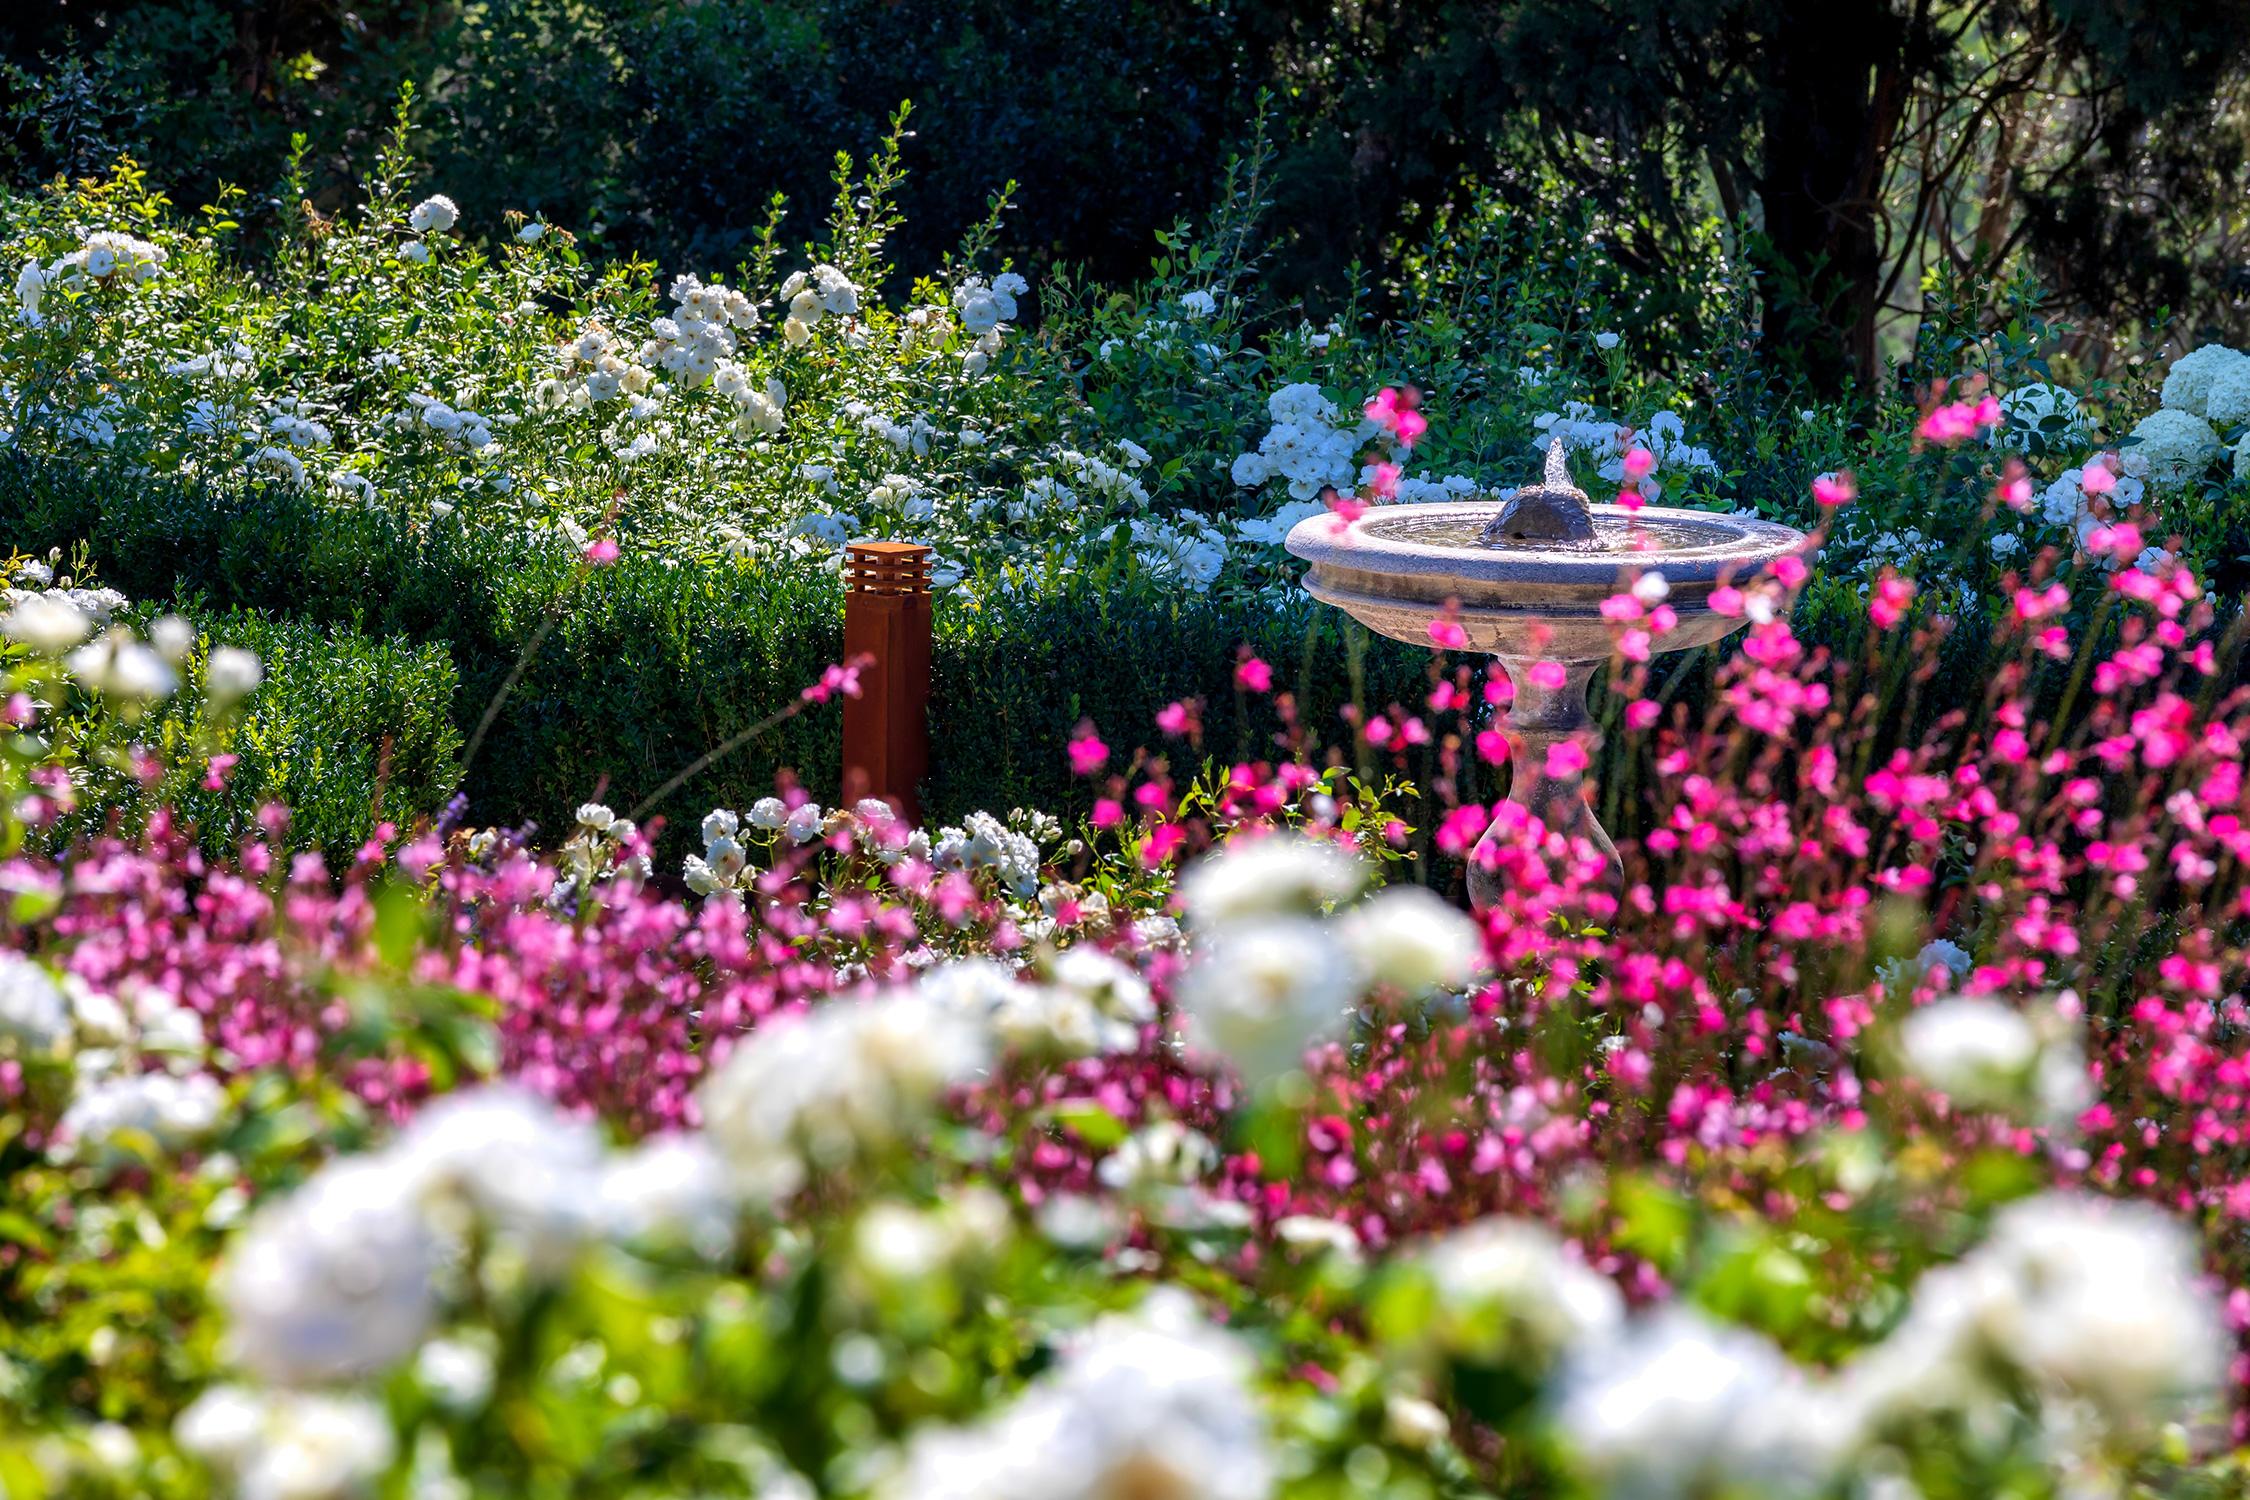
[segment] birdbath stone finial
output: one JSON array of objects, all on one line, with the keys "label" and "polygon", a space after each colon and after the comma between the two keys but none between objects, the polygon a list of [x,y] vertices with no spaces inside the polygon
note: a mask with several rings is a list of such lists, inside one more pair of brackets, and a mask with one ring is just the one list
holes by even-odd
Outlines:
[{"label": "birdbath stone finial", "polygon": [[1543,481],[1518,490],[1481,534],[1481,544],[1488,547],[1531,544],[1580,543],[1592,540],[1596,534],[1588,497],[1570,481],[1562,437],[1555,436],[1547,448]]}]

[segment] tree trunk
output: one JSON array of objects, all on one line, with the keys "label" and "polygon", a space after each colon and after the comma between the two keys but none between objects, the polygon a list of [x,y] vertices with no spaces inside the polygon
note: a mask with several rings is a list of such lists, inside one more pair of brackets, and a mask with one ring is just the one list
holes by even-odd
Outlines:
[{"label": "tree trunk", "polygon": [[1875,332],[1882,272],[1878,220],[1883,171],[1903,102],[1906,22],[1883,0],[1825,0],[1817,6],[1784,0],[1769,10],[1772,28],[1765,51],[1768,79],[1759,182],[1768,265],[1764,267],[1765,336],[1770,347],[1825,394],[1842,394],[1853,382],[1870,389],[1877,373]]}]

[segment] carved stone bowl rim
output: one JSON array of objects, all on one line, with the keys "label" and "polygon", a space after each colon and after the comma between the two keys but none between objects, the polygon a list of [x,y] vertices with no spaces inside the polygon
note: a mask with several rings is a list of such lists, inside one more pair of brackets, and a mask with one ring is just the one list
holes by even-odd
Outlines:
[{"label": "carved stone bowl rim", "polygon": [[1812,539],[1795,528],[1761,520],[1686,509],[1649,507],[1633,512],[1609,503],[1590,507],[1598,525],[1634,522],[1692,527],[1718,534],[1713,544],[1689,548],[1661,547],[1639,552],[1571,550],[1526,544],[1505,546],[1436,546],[1368,532],[1371,523],[1390,528],[1419,519],[1477,525],[1499,514],[1499,501],[1460,501],[1375,506],[1340,528],[1333,512],[1312,516],[1295,525],[1284,541],[1288,552],[1312,564],[1315,574],[1350,580],[1355,591],[1374,592],[1385,577],[1396,577],[1400,600],[1431,600],[1457,594],[1463,604],[1520,608],[1533,602],[1525,593],[1557,601],[1566,596],[1597,602],[1615,591],[1628,573],[1659,570],[1676,592],[1685,584],[1701,595],[1717,584],[1743,581],[1783,557],[1808,551]]}]

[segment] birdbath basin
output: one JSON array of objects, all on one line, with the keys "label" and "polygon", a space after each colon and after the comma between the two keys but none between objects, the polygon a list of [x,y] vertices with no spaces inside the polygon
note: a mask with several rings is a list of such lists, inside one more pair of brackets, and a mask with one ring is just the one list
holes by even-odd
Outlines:
[{"label": "birdbath basin", "polygon": [[[1285,539],[1288,551],[1309,563],[1304,589],[1384,636],[1427,647],[1433,621],[1451,617],[1466,635],[1466,649],[1497,657],[1516,689],[1507,720],[1513,744],[1510,797],[1553,831],[1589,842],[1616,866],[1615,846],[1585,801],[1581,774],[1549,775],[1547,750],[1589,726],[1586,693],[1592,674],[1612,652],[1612,633],[1600,610],[1634,572],[1661,571],[1678,624],[1651,641],[1652,652],[1673,652],[1715,643],[1745,625],[1745,618],[1711,611],[1710,593],[1809,546],[1804,532],[1773,523],[1681,509],[1593,504],[1570,482],[1559,438],[1548,449],[1545,479],[1504,502],[1476,501],[1372,506],[1349,523],[1327,513],[1300,522]],[[1470,899],[1481,910],[1498,898],[1497,879],[1486,859],[1471,855]],[[1533,671],[1542,662],[1561,670]]]}]

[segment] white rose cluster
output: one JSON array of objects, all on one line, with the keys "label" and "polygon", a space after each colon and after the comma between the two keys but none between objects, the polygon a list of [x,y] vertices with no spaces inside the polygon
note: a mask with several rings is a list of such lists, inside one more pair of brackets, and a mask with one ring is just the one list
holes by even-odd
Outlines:
[{"label": "white rose cluster", "polygon": [[1301,501],[1317,498],[1325,488],[1350,489],[1359,475],[1358,453],[1380,431],[1371,420],[1345,424],[1335,404],[1313,383],[1298,383],[1279,388],[1268,397],[1267,408],[1273,423],[1254,450],[1237,456],[1231,466],[1231,475],[1237,486],[1256,490],[1277,477],[1285,481],[1291,498]]},{"label": "white rose cluster", "polygon": [[59,1047],[71,1034],[71,1012],[60,988],[45,968],[12,952],[0,952],[0,1043],[42,1054]]},{"label": "white rose cluster", "polygon": [[597,884],[624,879],[645,880],[652,871],[646,855],[628,855],[626,851],[640,832],[633,820],[619,816],[605,804],[590,802],[577,807],[573,827],[557,854],[556,864],[560,877],[550,891],[550,903],[561,907]]},{"label": "white rose cluster", "polygon": [[558,375],[537,381],[532,391],[535,404],[552,409],[568,407],[581,410],[622,396],[635,397],[645,394],[657,383],[654,371],[621,351],[622,346],[614,334],[599,323],[589,323],[576,339],[563,344],[557,351]]},{"label": "white rose cluster", "polygon": [[[654,319],[650,325],[651,338],[642,347],[639,357],[676,376],[684,388],[698,388],[713,382],[739,348],[739,335],[753,331],[760,322],[758,309],[744,293],[716,283],[707,285],[694,275],[683,274],[675,278],[668,293],[676,308],[671,316]],[[738,391],[748,391],[747,380],[737,371],[732,383]]]},{"label": "white rose cluster", "polygon": [[1625,1319],[1624,1299],[1613,1281],[1575,1258],[1554,1231],[1534,1221],[1495,1217],[1483,1219],[1404,1248],[1401,1273],[1428,1282],[1433,1317],[1423,1333],[1433,1348],[1449,1357],[1487,1365],[1513,1364],[1544,1371],[1574,1348],[1614,1336]]},{"label": "white rose cluster", "polygon": [[169,258],[165,250],[150,242],[120,231],[99,231],[89,234],[79,248],[55,260],[45,271],[46,283],[78,290],[89,281],[106,285],[113,282],[146,283],[155,277]]},{"label": "white rose cluster", "polygon": [[46,1149],[54,1160],[105,1167],[150,1162],[177,1153],[210,1137],[226,1119],[227,1096],[220,1082],[204,1070],[209,1057],[201,1019],[168,992],[152,984],[129,982],[116,994],[98,990],[73,974],[58,983],[40,965],[14,955],[0,956],[0,1054],[9,1050],[69,1060],[71,1094]]},{"label": "white rose cluster", "polygon": [[1018,1055],[1051,1060],[1065,1060],[1129,1051],[1138,1044],[1142,1028],[1157,1017],[1149,983],[1132,967],[1093,948],[1073,948],[1046,962],[1044,981],[1033,981],[989,960],[966,959],[934,968],[920,981],[920,992],[981,1021],[1000,1048]]},{"label": "white rose cluster", "polygon": [[1029,289],[1023,277],[1012,273],[1002,273],[987,284],[981,277],[967,277],[953,294],[953,306],[963,328],[972,335],[984,335],[1014,321],[1018,315],[1017,297]]},{"label": "white rose cluster", "polygon": [[[801,846],[826,835],[832,818],[815,802],[805,801],[792,808],[776,796],[760,799],[746,814],[715,808],[701,821],[704,853],[685,857],[683,881],[696,894],[710,896],[743,890],[756,874],[747,845],[760,833]],[[839,808],[834,816],[849,825],[863,847],[884,863],[894,865],[908,857],[927,858],[931,850],[927,834],[906,828],[887,803],[869,797],[848,810]]]},{"label": "white rose cluster", "polygon": [[[1193,933],[1189,962],[1175,991],[1192,1041],[1229,1059],[1253,1084],[1277,1077],[1299,1066],[1308,1045],[1335,1032],[1367,991],[1376,987],[1413,996],[1469,984],[1483,963],[1482,935],[1472,920],[1428,891],[1412,886],[1391,887],[1349,907],[1368,874],[1360,859],[1324,841],[1279,834],[1231,842],[1190,869],[1180,890]],[[1345,906],[1337,920],[1323,920],[1324,907]]]},{"label": "white rose cluster", "polygon": [[[1039,844],[1030,831],[1012,826],[987,811],[972,811],[959,826],[942,826],[930,843],[929,861],[939,870],[992,870],[1006,890],[1022,897],[1036,895],[1042,862]],[[1017,820],[1039,816],[1018,811]]]},{"label": "white rose cluster", "polygon": [[402,432],[422,432],[435,436],[446,449],[465,452],[484,452],[493,448],[497,440],[493,431],[495,420],[465,407],[449,404],[425,393],[411,393],[406,398],[407,405],[390,417],[391,426]]},{"label": "white rose cluster", "polygon": [[363,1493],[392,1466],[397,1444],[388,1415],[379,1401],[367,1396],[255,1389],[235,1384],[209,1387],[179,1415],[173,1432],[179,1446],[230,1479],[242,1500],[340,1500]]},{"label": "white rose cluster", "polygon": [[943,986],[901,992],[863,1001],[837,999],[796,1017],[768,1021],[737,1045],[707,1080],[700,1093],[704,1132],[746,1200],[775,1205],[794,1194],[815,1174],[845,1170],[905,1143],[947,1092],[978,1077],[991,1061],[994,1040],[984,1019]]},{"label": "white rose cluster", "polygon": [[1181,511],[1168,518],[1140,517],[1110,526],[1098,534],[1105,540],[1128,537],[1137,560],[1155,578],[1177,584],[1192,593],[1207,593],[1219,578],[1229,557],[1227,537],[1217,524],[1197,511]]},{"label": "white rose cluster", "polygon": [[793,272],[781,285],[778,296],[786,311],[783,327],[784,340],[794,348],[809,344],[813,331],[827,316],[850,317],[860,310],[861,292],[839,268],[824,263],[815,265],[808,271]]},{"label": "white rose cluster", "polygon": [[408,214],[408,227],[419,236],[450,231],[459,221],[459,208],[453,200],[443,195],[434,195],[417,204]]}]

